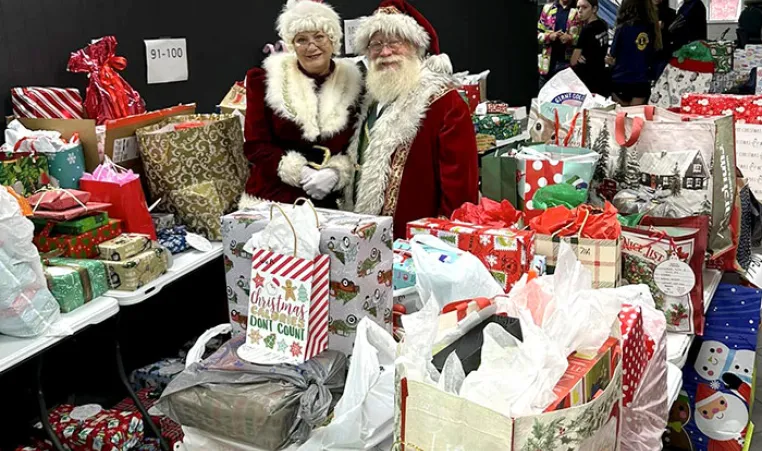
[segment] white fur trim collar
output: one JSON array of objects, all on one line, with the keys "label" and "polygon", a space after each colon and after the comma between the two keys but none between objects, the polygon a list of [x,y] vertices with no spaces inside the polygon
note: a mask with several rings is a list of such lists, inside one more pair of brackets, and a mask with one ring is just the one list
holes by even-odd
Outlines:
[{"label": "white fur trim collar", "polygon": [[320,138],[330,138],[343,130],[349,122],[350,108],[356,102],[362,87],[362,76],[358,67],[349,59],[335,59],[335,70],[324,83],[318,93],[315,88],[315,81],[303,74],[299,69],[296,55],[291,53],[273,54],[264,61],[263,66],[266,72],[266,102],[279,116],[293,121],[300,126],[304,138],[308,141],[316,141]]},{"label": "white fur trim collar", "polygon": [[[415,139],[432,102],[438,99],[443,94],[456,86],[454,80],[449,76],[423,69],[420,85],[407,95],[388,105],[370,132],[370,141],[365,153],[365,160],[360,170],[356,194],[352,183],[345,189],[344,208],[360,213],[377,215],[381,214],[384,206],[391,172],[391,159],[396,151],[411,146]],[[353,164],[357,164],[359,139],[368,115],[368,110],[374,101],[366,94],[355,134],[347,152]]]}]

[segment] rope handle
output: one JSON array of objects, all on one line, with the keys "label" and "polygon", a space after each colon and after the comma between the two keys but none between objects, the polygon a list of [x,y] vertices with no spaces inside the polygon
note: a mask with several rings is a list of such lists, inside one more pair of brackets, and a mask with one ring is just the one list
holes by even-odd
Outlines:
[{"label": "rope handle", "polygon": [[43,193],[37,201],[31,212],[35,213],[47,194],[51,192],[62,192],[66,194],[76,201],[77,203],[87,211],[89,210],[86,205],[75,196],[67,189],[55,188],[49,188],[45,187],[36,191],[35,194],[41,192]]},{"label": "rope handle", "polygon": [[[295,200],[293,206],[295,208],[299,205],[307,205],[310,207],[314,214],[316,221],[316,227],[320,227],[319,217],[314,205],[311,201],[311,200],[305,197],[300,197]],[[301,201],[303,201],[301,204],[297,204]]]},{"label": "rope handle", "polygon": [[282,214],[286,220],[292,231],[294,238],[294,257],[298,256],[297,255],[297,237],[295,229],[291,221],[288,217],[284,210],[278,204],[274,203],[270,205],[270,219],[272,222],[273,216],[273,208],[277,208]]},{"label": "rope handle", "polygon": [[328,147],[318,145],[314,145],[312,149],[323,151],[323,160],[320,164],[310,162],[306,164],[316,170],[321,169],[328,163],[332,156],[331,151]]}]

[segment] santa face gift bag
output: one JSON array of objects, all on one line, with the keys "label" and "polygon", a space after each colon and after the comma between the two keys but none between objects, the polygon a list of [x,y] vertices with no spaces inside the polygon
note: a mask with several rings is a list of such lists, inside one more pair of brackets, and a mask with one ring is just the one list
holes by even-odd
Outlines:
[{"label": "santa face gift bag", "polygon": [[751,397],[762,292],[758,289],[725,284],[720,284],[707,315],[704,336],[696,339],[688,363],[684,369],[684,390],[687,395],[678,400],[678,408],[682,408],[679,422],[670,422],[665,438],[673,448],[696,451],[733,450],[742,451],[746,443],[750,412]]}]

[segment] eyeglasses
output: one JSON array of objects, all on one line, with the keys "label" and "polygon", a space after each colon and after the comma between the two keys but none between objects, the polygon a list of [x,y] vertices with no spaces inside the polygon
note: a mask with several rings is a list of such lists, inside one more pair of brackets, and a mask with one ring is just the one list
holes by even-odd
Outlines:
[{"label": "eyeglasses", "polygon": [[327,35],[323,34],[319,34],[311,37],[304,35],[296,37],[294,41],[294,45],[298,48],[307,48],[310,44],[314,44],[318,47],[322,47],[327,43],[329,39]]},{"label": "eyeglasses", "polygon": [[390,49],[393,52],[398,52],[403,46],[404,42],[399,40],[396,40],[387,42],[377,41],[371,42],[368,47],[371,53],[377,54],[382,52],[385,47]]}]

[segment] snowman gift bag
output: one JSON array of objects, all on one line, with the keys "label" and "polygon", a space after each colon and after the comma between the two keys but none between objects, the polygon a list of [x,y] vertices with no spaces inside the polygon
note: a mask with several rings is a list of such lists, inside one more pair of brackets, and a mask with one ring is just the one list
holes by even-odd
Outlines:
[{"label": "snowman gift bag", "polygon": [[720,284],[707,314],[704,335],[697,338],[684,371],[684,393],[673,408],[664,440],[671,448],[696,451],[742,451],[745,445],[750,417],[751,398],[762,293],[759,289],[725,284]]}]

